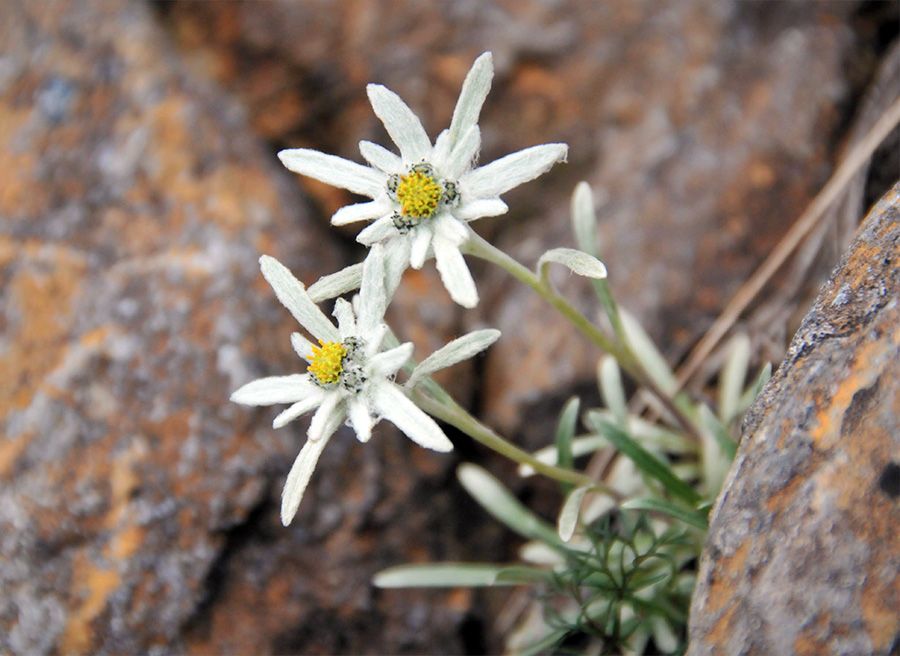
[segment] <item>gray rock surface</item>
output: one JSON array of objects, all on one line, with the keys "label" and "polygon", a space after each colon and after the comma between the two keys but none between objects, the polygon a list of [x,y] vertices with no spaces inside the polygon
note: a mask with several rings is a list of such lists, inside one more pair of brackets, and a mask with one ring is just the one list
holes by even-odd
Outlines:
[{"label": "gray rock surface", "polygon": [[714,511],[691,610],[689,654],[825,655],[894,653],[900,643],[900,410],[900,190],[899,183],[873,208],[857,237],[793,339],[786,359],[745,418],[742,444]]}]

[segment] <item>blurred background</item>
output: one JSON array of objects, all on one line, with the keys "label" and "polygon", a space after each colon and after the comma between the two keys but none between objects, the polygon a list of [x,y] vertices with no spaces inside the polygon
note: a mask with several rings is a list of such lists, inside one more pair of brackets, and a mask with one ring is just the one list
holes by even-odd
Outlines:
[{"label": "blurred background", "polygon": [[[273,431],[273,409],[251,410],[227,402],[230,391],[255,377],[298,370],[288,339],[293,324],[257,271],[259,253],[276,255],[307,283],[361,258],[353,233],[328,228],[328,218],[351,195],[287,172],[274,156],[281,147],[311,147],[357,160],[359,139],[390,143],[365,99],[366,82],[384,83],[411,104],[433,137],[448,124],[463,77],[477,54],[492,50],[497,74],[481,120],[484,162],[536,143],[568,141],[569,163],[508,195],[509,215],[479,222],[478,231],[531,266],[546,247],[574,245],[568,226],[569,194],[580,179],[592,183],[600,219],[601,251],[614,290],[677,364],[816,194],[846,152],[897,95],[900,76],[896,2],[591,1],[587,0],[182,2],[9,0],[0,4],[0,546],[0,651],[16,653],[483,653],[500,649],[505,595],[454,591],[377,591],[369,583],[374,571],[409,561],[513,559],[516,546],[458,487],[453,470],[462,459],[487,463],[537,508],[555,508],[553,487],[516,482],[511,468],[462,438],[450,456],[423,451],[384,425],[363,449],[347,430],[328,447],[293,526],[280,527],[277,505],[286,472],[305,437],[305,421]],[[473,327],[498,326],[505,336],[488,354],[444,381],[488,423],[527,449],[546,445],[560,405],[574,392],[595,400],[595,350],[506,275],[472,263],[483,302],[474,312],[451,304],[432,266],[407,275],[388,320],[422,355]],[[870,204],[897,178],[897,133],[741,321],[761,358],[779,362],[786,343]],[[589,313],[598,310],[589,290],[566,278],[561,285]]]}]

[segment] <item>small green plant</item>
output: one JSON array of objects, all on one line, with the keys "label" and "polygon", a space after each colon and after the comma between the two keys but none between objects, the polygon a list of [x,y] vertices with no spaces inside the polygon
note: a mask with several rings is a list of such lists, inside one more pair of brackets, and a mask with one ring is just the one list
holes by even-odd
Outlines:
[{"label": "small green plant", "polygon": [[[689,598],[710,509],[736,452],[736,425],[768,376],[768,368],[746,386],[751,350],[747,337],[736,337],[720,370],[717,399],[695,398],[680,389],[679,381],[646,331],[613,297],[599,251],[593,197],[587,183],[577,185],[571,202],[576,248],[550,248],[531,270],[481,237],[469,226],[475,220],[507,212],[502,194],[545,173],[568,156],[566,144],[543,144],[515,152],[486,165],[477,166],[481,135],[477,121],[494,77],[490,52],[476,60],[465,80],[449,126],[432,144],[419,119],[397,95],[380,85],[368,85],[369,100],[400,154],[367,141],[359,144],[368,166],[302,147],[278,153],[286,168],[371,199],[339,209],[331,218],[334,225],[369,222],[356,239],[369,248],[365,261],[324,277],[308,288],[275,258],[261,256],[261,271],[276,295],[312,339],[295,332],[290,339],[307,372],[261,378],[238,388],[231,399],[246,405],[289,404],[272,423],[278,429],[314,410],[306,441],[288,475],[282,498],[281,519],[286,526],[294,520],[320,455],[342,424],[349,425],[362,443],[372,438],[375,425],[385,418],[421,447],[444,452],[453,447],[436,418],[518,464],[521,476],[540,474],[558,482],[563,500],[555,527],[527,509],[496,479],[476,465],[464,464],[457,471],[461,484],[494,517],[527,540],[516,564],[458,563],[401,566],[379,573],[374,582],[380,586],[530,586],[536,601],[508,637],[509,650],[520,653],[643,651],[651,641],[657,651],[682,652]],[[555,436],[537,453],[526,452],[473,417],[430,377],[436,372],[480,353],[501,336],[491,328],[463,335],[416,364],[411,343],[401,344],[383,319],[407,267],[420,268],[433,258],[449,298],[465,308],[475,307],[480,297],[463,255],[496,265],[533,290],[598,349],[598,382],[604,406],[582,412],[580,399],[572,398],[561,411]],[[604,318],[596,323],[554,288],[550,265],[561,265],[592,283]],[[318,304],[334,299],[333,322]],[[622,377],[626,374],[636,388],[629,401]],[[587,471],[576,468],[577,461],[591,456]]]}]

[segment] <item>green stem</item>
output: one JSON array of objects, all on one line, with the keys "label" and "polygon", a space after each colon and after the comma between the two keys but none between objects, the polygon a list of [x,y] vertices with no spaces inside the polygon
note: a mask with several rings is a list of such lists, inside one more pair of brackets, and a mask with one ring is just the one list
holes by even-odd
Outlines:
[{"label": "green stem", "polygon": [[414,402],[429,414],[453,426],[473,439],[494,451],[520,464],[529,466],[539,473],[561,482],[582,486],[589,485],[600,488],[617,498],[619,494],[584,474],[545,463],[509,442],[481,423],[457,403],[438,385],[429,380],[422,383],[422,389],[416,389],[413,393]]},{"label": "green stem", "polygon": [[464,246],[467,253],[485,260],[501,267],[518,280],[530,287],[555,308],[581,332],[604,351],[609,353],[619,360],[622,367],[631,374],[637,376],[631,357],[621,347],[613,341],[567,301],[546,284],[532,271],[476,234],[474,232]]},{"label": "green stem", "polygon": [[628,345],[616,305],[606,281],[598,281],[604,284],[595,287],[608,314],[617,336],[617,342],[611,339],[532,271],[473,232],[463,247],[467,253],[497,265],[531,288],[555,308],[577,329],[602,350],[613,356],[618,362],[619,366],[657,397],[688,435],[699,441],[702,436],[693,421],[679,408],[674,399],[661,390],[646,373]]}]

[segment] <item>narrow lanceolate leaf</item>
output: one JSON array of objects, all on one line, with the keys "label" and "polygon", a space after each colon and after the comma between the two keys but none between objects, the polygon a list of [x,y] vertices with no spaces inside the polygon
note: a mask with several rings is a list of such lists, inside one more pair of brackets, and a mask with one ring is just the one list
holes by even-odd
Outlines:
[{"label": "narrow lanceolate leaf", "polygon": [[764,386],[771,378],[772,370],[772,363],[766,363],[753,383],[745,390],[740,399],[739,404],[739,413],[745,412],[750,406],[759,394]]},{"label": "narrow lanceolate leaf", "polygon": [[696,504],[700,499],[700,495],[689,485],[680,479],[674,474],[669,466],[647,451],[630,436],[619,428],[610,423],[602,421],[595,421],[595,427],[599,433],[608,439],[613,445],[618,450],[634,462],[635,466],[647,475],[659,481],[669,493],[686,501],[691,504]]},{"label": "narrow lanceolate leaf", "polygon": [[620,424],[627,425],[628,414],[624,387],[617,362],[614,357],[605,354],[601,359],[598,368],[598,377],[602,397],[607,407]]},{"label": "narrow lanceolate leaf", "polygon": [[574,463],[572,443],[574,438],[580,405],[580,399],[577,397],[573,397],[568,400],[561,413],[557,424],[555,436],[555,442],[557,449],[557,461],[561,467],[571,469]]},{"label": "narrow lanceolate leaf", "polygon": [[586,494],[592,488],[589,486],[582,486],[571,491],[567,497],[560,512],[558,519],[557,528],[559,536],[563,541],[568,542],[574,534],[578,521],[582,502]]},{"label": "narrow lanceolate leaf", "polygon": [[[579,437],[572,440],[572,452],[573,458],[575,458],[591,453],[609,444],[608,440],[599,436],[592,435],[585,437]],[[543,448],[533,453],[534,457],[541,462],[552,465],[557,465],[559,453],[555,444]],[[535,470],[529,464],[521,464],[518,469],[519,476],[527,477],[535,474]]]},{"label": "narrow lanceolate leaf", "polygon": [[701,429],[701,438],[702,450],[701,454],[702,476],[706,493],[710,496],[715,496],[721,488],[737,449],[737,444],[728,433],[728,431],[715,415],[705,404],[701,404],[699,414]]},{"label": "narrow lanceolate leaf", "polygon": [[335,273],[324,276],[308,288],[307,292],[310,298],[316,303],[336,297],[359,288],[362,278],[363,263],[358,263],[349,266]]},{"label": "narrow lanceolate leaf", "polygon": [[557,263],[565,266],[578,275],[594,279],[603,279],[607,277],[607,271],[605,265],[598,259],[584,252],[567,248],[555,248],[544,253],[540,258],[537,266],[538,274],[543,281],[547,282],[548,270],[550,263]]},{"label": "narrow lanceolate leaf", "polygon": [[389,300],[385,287],[384,260],[383,245],[376,244],[371,247],[363,265],[359,299],[359,311],[357,317],[357,324],[362,334],[367,335],[371,333],[378,324],[382,323]]},{"label": "narrow lanceolate leaf", "polygon": [[476,59],[463,84],[451,121],[448,138],[452,147],[464,135],[469,128],[477,123],[481,109],[490,90],[493,74],[492,54],[487,51]]},{"label": "narrow lanceolate leaf", "polygon": [[486,198],[500,195],[511,189],[535,178],[546,172],[557,162],[565,160],[568,150],[567,145],[558,143],[534,146],[511,154],[474,170],[460,179],[464,193],[468,193],[475,197]]},{"label": "narrow lanceolate leaf", "polygon": [[415,369],[407,382],[405,386],[412,388],[425,377],[429,376],[437,371],[451,366],[476,355],[490,346],[500,337],[501,331],[493,329],[485,329],[471,332],[450,342],[446,345],[433,353],[419,364]]},{"label": "narrow lanceolate leaf", "polygon": [[288,475],[282,495],[281,519],[284,526],[288,526],[296,514],[304,493],[318,460],[330,437],[330,433],[319,440],[308,440],[297,457]]},{"label": "narrow lanceolate leaf", "polygon": [[418,118],[397,94],[380,85],[370,83],[367,87],[367,92],[374,111],[384,125],[390,137],[399,148],[404,161],[409,162],[415,162],[427,157],[431,149],[431,143]]},{"label": "narrow lanceolate leaf", "polygon": [[687,509],[668,501],[649,498],[630,499],[621,505],[622,509],[643,510],[661,513],[669,516],[696,527],[704,530],[708,529],[706,513],[700,511]]},{"label": "narrow lanceolate leaf", "polygon": [[571,206],[571,214],[575,239],[579,249],[595,257],[598,255],[597,240],[597,223],[592,192],[590,186],[585,182],[580,182],[576,187],[572,197]]},{"label": "narrow lanceolate leaf", "polygon": [[737,449],[737,442],[732,438],[727,429],[705,404],[700,406],[699,418],[701,423],[706,430],[710,433],[717,443],[719,448],[726,457],[729,463],[735,457]]},{"label": "narrow lanceolate leaf", "polygon": [[[534,579],[518,580],[508,573],[511,568],[500,565],[472,563],[439,563],[422,565],[404,565],[392,567],[377,573],[373,579],[373,584],[380,588],[430,587],[487,587],[516,585],[528,582]],[[506,576],[500,576],[506,571]]]},{"label": "narrow lanceolate leaf", "polygon": [[678,387],[677,381],[665,359],[659,351],[652,340],[634,316],[620,308],[620,314],[627,339],[635,355],[638,359],[642,367],[665,394],[674,395]]},{"label": "narrow lanceolate leaf", "polygon": [[291,273],[286,267],[273,257],[262,255],[260,259],[260,264],[263,275],[273,289],[278,299],[291,313],[298,322],[316,338],[325,341],[339,341],[339,334],[336,327],[311,299],[303,286]]},{"label": "narrow lanceolate leaf", "polygon": [[747,373],[750,357],[751,344],[749,338],[742,333],[733,338],[730,345],[728,357],[721,373],[719,388],[719,417],[726,426],[737,416],[739,403]]},{"label": "narrow lanceolate leaf", "polygon": [[329,185],[346,189],[355,193],[374,198],[383,193],[385,182],[385,176],[373,169],[339,157],[304,148],[279,151],[278,156],[286,168],[294,172],[316,179]]},{"label": "narrow lanceolate leaf", "polygon": [[460,482],[470,495],[489,513],[512,530],[529,539],[537,539],[556,546],[562,544],[553,528],[535,515],[518,501],[499,481],[482,468],[471,464],[463,464],[457,470],[457,475]]}]

